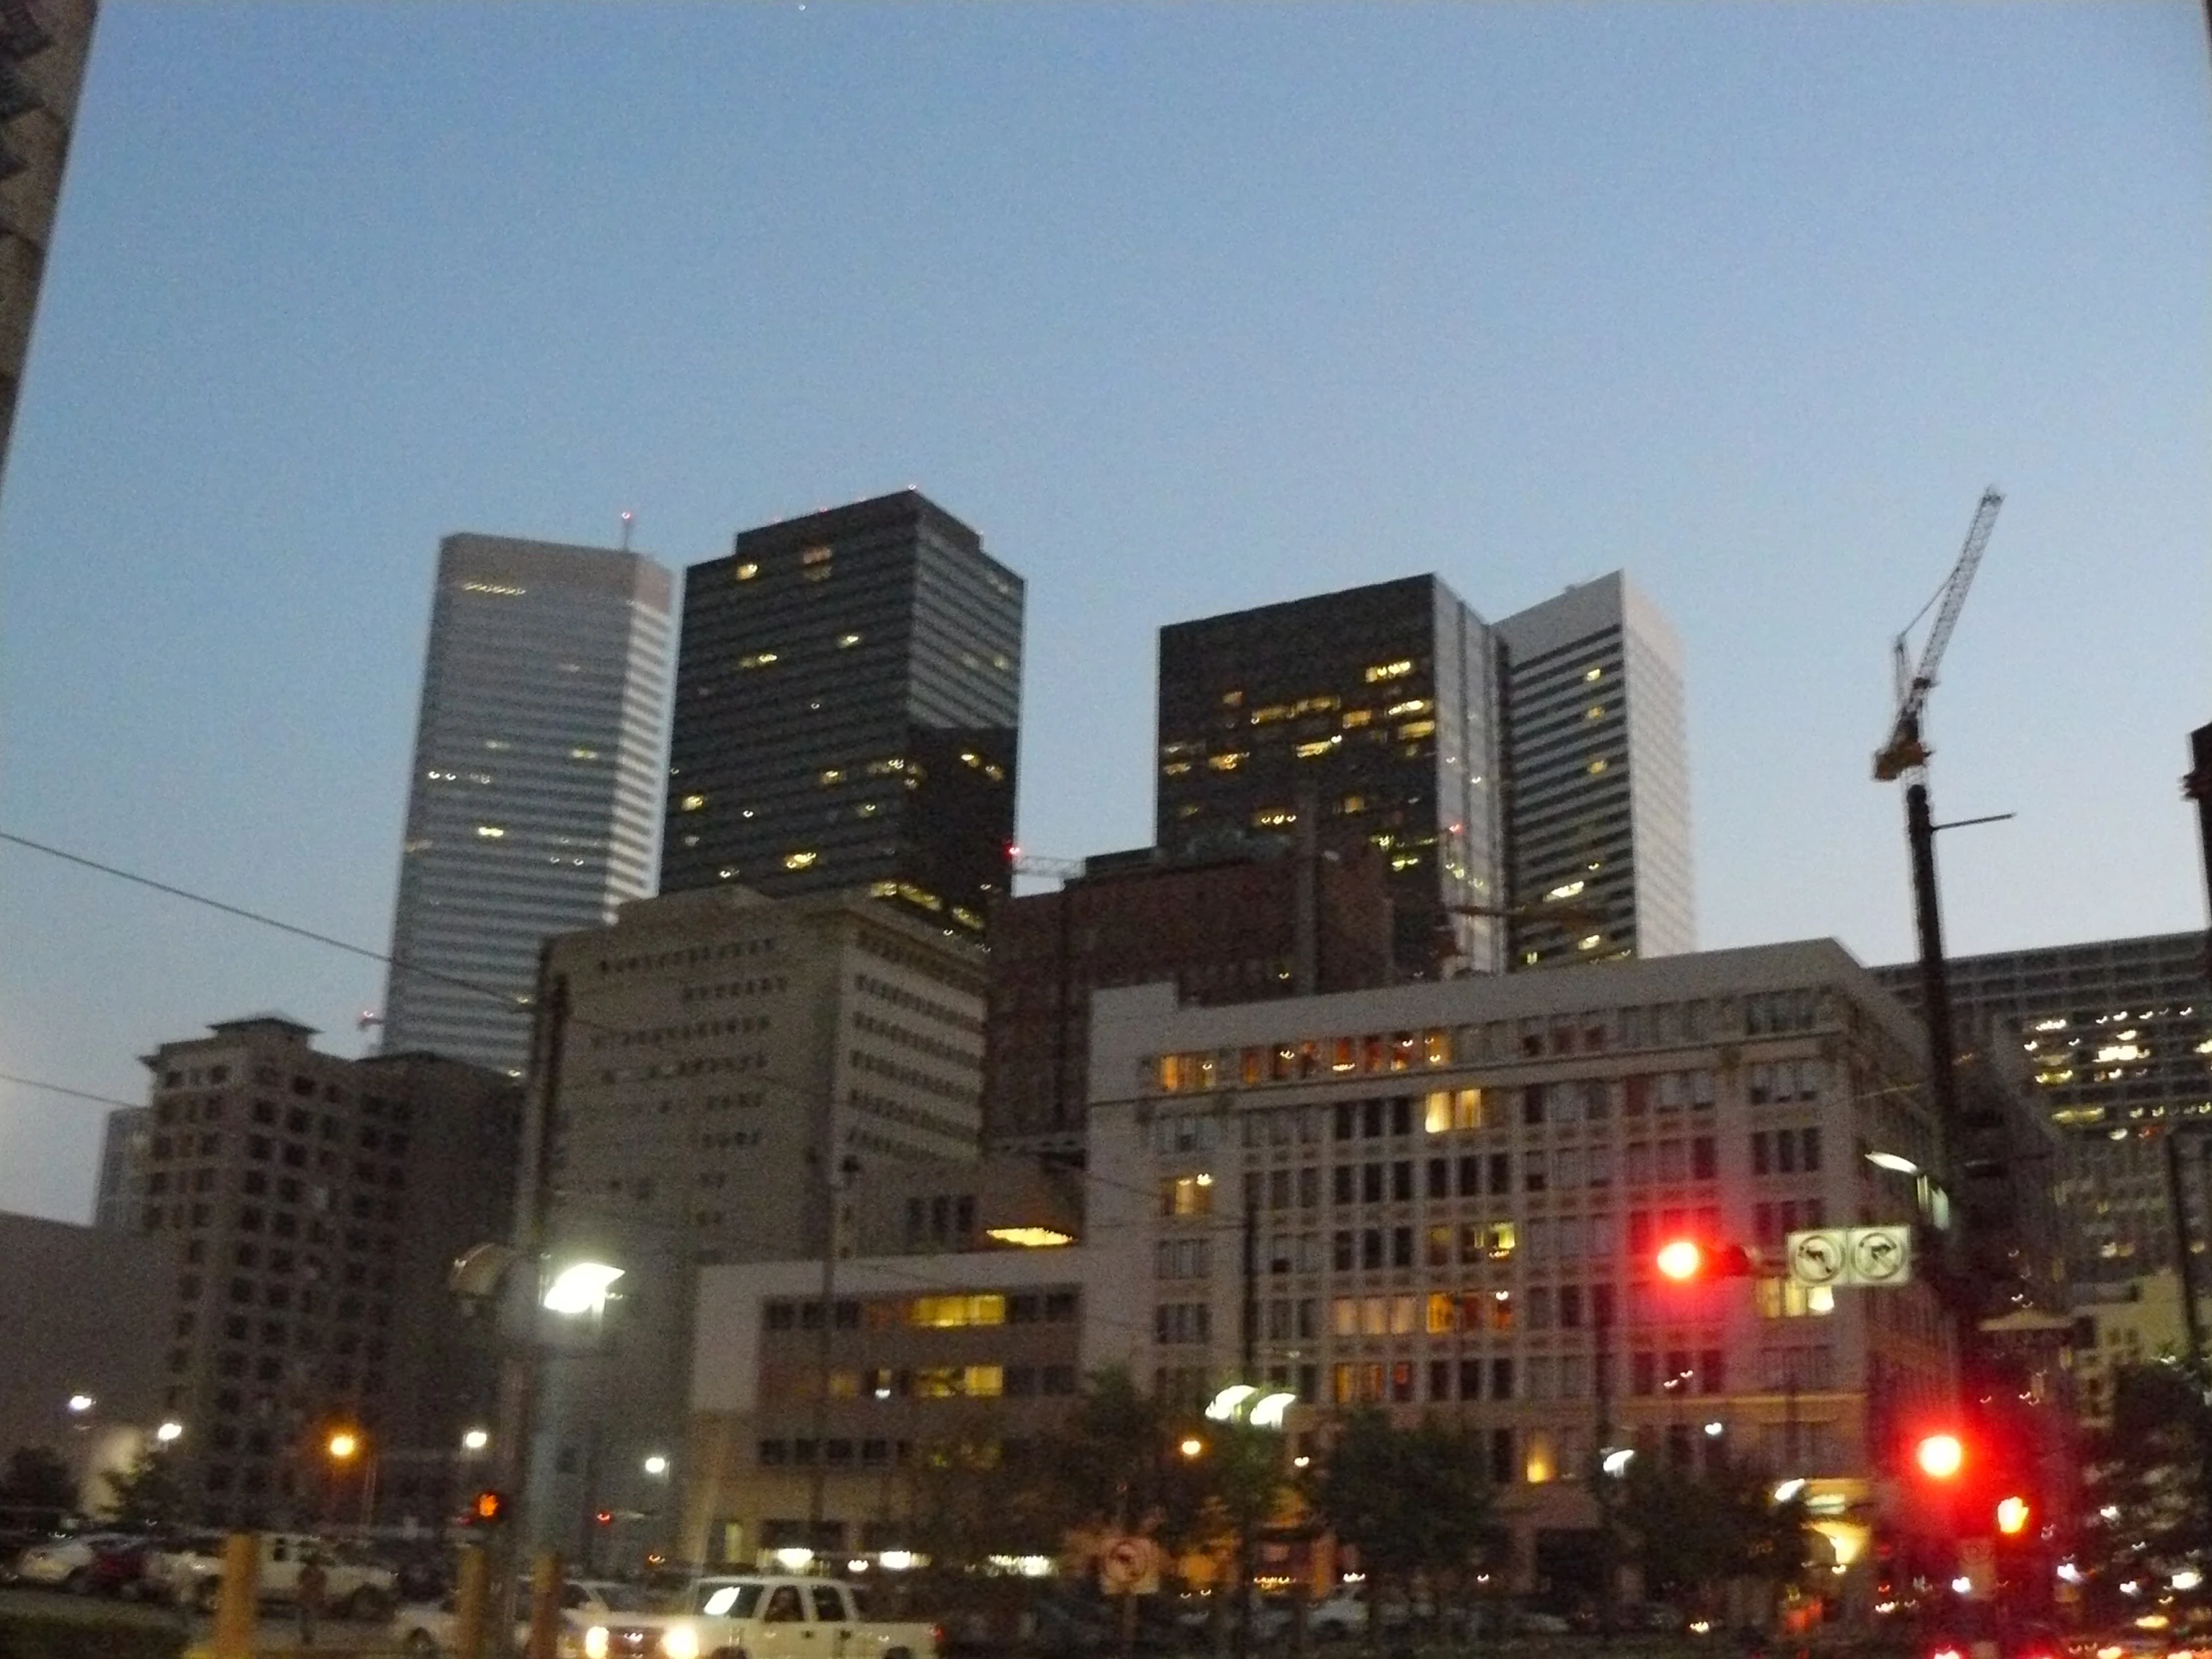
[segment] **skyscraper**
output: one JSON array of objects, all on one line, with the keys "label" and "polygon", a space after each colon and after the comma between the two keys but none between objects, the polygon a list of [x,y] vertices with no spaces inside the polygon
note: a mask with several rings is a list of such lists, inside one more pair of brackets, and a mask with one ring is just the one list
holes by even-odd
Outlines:
[{"label": "skyscraper", "polygon": [[5,458],[79,97],[97,15],[97,0],[42,0],[35,6],[18,1],[0,6],[0,462]]},{"label": "skyscraper", "polygon": [[1502,962],[1498,922],[1467,911],[1501,906],[1497,750],[1497,662],[1491,631],[1432,574],[1164,627],[1160,635],[1156,834],[1162,850],[1176,856],[1257,836],[1289,838],[1302,811],[1315,812],[1320,844],[1354,836],[1370,840],[1388,859],[1396,964],[1406,973],[1427,973],[1446,955],[1493,972]]},{"label": "skyscraper", "polygon": [[731,556],[692,567],[687,577],[661,876],[664,892],[736,882],[775,897],[858,887],[903,903],[941,925],[979,936],[990,895],[1005,890],[1013,818],[1023,599],[1022,581],[984,553],[977,533],[911,489],[740,533]]},{"label": "skyscraper", "polygon": [[667,569],[640,554],[460,533],[441,542],[393,934],[394,967],[386,989],[383,1046],[387,1052],[429,1051],[519,1075],[530,1043],[530,997],[540,948],[549,936],[612,920],[617,903],[652,891],[655,820],[666,725],[671,579]]},{"label": "skyscraper", "polygon": [[1514,968],[1683,953],[1695,949],[1694,897],[1689,830],[1688,777],[1679,645],[1666,619],[1616,571],[1496,623],[1505,668],[1508,884],[1517,913],[1511,926],[1510,959]]}]

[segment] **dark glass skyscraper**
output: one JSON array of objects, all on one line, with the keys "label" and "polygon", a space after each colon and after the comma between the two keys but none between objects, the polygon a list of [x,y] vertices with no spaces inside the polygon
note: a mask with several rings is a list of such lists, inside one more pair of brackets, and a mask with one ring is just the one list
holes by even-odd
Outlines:
[{"label": "dark glass skyscraper", "polygon": [[1371,840],[1388,860],[1396,961],[1404,972],[1428,972],[1440,956],[1455,956],[1487,972],[1503,966],[1499,923],[1452,907],[1500,907],[1498,796],[1491,759],[1497,752],[1497,657],[1489,628],[1436,577],[1422,576],[1165,627],[1160,635],[1158,841],[1178,855],[1250,836],[1290,837],[1310,802],[1321,845],[1346,836]]},{"label": "dark glass skyscraper", "polygon": [[664,893],[734,881],[773,897],[859,886],[966,933],[980,933],[990,894],[1006,890],[1013,822],[1023,596],[1022,580],[985,554],[978,534],[914,490],[740,532],[731,556],[690,568],[684,604],[661,881]]}]

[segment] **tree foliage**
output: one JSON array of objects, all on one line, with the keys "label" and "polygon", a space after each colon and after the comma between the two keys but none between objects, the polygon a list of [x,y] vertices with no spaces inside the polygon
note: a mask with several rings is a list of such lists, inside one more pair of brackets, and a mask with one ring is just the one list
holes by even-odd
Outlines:
[{"label": "tree foliage", "polygon": [[1699,1473],[1650,1455],[1638,1455],[1629,1465],[1618,1515],[1634,1545],[1649,1594],[1701,1599],[1731,1578],[1752,1578],[1776,1585],[1796,1576],[1803,1564],[1805,1515],[1802,1498],[1776,1503],[1770,1477],[1752,1464],[1724,1460]]},{"label": "tree foliage", "polygon": [[124,1529],[165,1527],[184,1523],[187,1505],[186,1492],[166,1450],[142,1450],[128,1469],[103,1476],[109,1488],[110,1520]]},{"label": "tree foliage", "polygon": [[2111,1424],[2090,1441],[2084,1474],[2085,1555],[2109,1581],[2131,1576],[2139,1566],[2161,1571],[2197,1562],[2212,1544],[2212,1406],[2186,1372],[2175,1364],[2126,1367],[2113,1380]]},{"label": "tree foliage", "polygon": [[1493,1549],[1496,1539],[1485,1455],[1476,1436],[1426,1416],[1414,1428],[1398,1428],[1382,1410],[1367,1408],[1348,1415],[1309,1494],[1317,1513],[1338,1537],[1358,1549],[1363,1568],[1372,1576],[1404,1584],[1418,1575],[1450,1575]]}]

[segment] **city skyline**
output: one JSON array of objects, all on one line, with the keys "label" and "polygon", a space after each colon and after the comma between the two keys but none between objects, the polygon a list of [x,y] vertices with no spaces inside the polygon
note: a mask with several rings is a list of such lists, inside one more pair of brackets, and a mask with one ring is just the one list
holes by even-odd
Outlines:
[{"label": "city skyline", "polygon": [[[427,582],[425,548],[461,524],[578,542],[611,541],[621,509],[672,565],[725,552],[733,529],[914,483],[957,507],[1029,582],[1020,834],[1031,851],[1072,857],[1150,838],[1151,636],[1161,624],[1430,571],[1501,615],[1622,567],[1682,631],[1701,943],[1836,935],[1870,963],[1911,954],[1901,803],[1866,774],[1889,721],[1888,638],[1941,579],[1984,483],[2009,500],[1931,709],[1937,816],[2021,815],[1943,841],[1945,920],[1957,954],[2201,927],[2193,826],[2173,790],[2205,698],[2207,255],[2203,21],[2193,8],[1213,14],[576,11],[556,36],[502,11],[180,12],[104,9],[0,508],[0,826],[371,946],[385,937]],[[0,863],[0,1070],[130,1100],[152,1042],[272,1003],[333,1031],[378,999],[380,969],[9,849]],[[102,1111],[0,1085],[0,1207],[88,1215]]]}]

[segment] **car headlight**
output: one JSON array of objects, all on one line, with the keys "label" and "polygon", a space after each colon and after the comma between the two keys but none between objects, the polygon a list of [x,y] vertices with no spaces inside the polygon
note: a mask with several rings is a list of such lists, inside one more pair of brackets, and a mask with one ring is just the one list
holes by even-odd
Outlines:
[{"label": "car headlight", "polygon": [[587,1659],[604,1659],[609,1650],[609,1631],[605,1626],[593,1625],[585,1631],[582,1641],[582,1650]]},{"label": "car headlight", "polygon": [[661,1646],[670,1659],[698,1659],[699,1649],[698,1634],[694,1628],[686,1625],[675,1625],[667,1629],[663,1636]]}]

